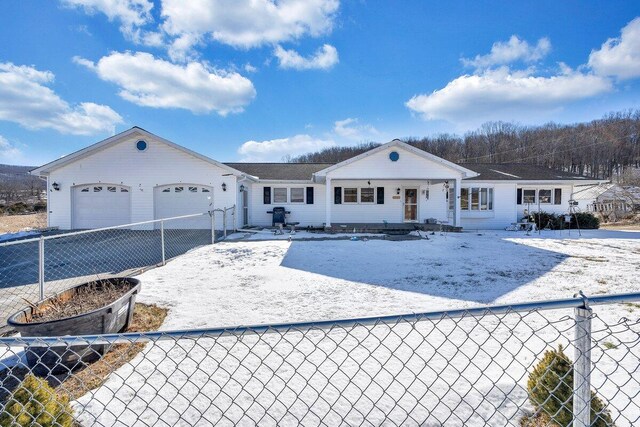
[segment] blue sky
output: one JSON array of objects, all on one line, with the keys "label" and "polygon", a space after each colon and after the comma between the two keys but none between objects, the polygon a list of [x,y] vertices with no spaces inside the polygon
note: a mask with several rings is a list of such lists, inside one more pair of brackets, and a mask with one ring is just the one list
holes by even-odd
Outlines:
[{"label": "blue sky", "polygon": [[640,2],[554,1],[524,2],[411,1],[267,0],[91,0],[17,1],[0,2],[0,163],[39,165],[136,125],[221,161],[273,161],[326,147],[441,133],[462,133],[490,120],[516,121],[525,124],[584,121],[598,118],[607,112],[640,107]]}]

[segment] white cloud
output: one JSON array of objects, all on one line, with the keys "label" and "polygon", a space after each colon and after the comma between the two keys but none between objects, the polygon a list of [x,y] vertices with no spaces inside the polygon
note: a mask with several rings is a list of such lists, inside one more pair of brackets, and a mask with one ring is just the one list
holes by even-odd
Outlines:
[{"label": "white cloud", "polygon": [[544,114],[569,102],[589,98],[612,90],[611,80],[599,76],[572,71],[565,66],[562,74],[546,77],[537,77],[525,72],[514,72],[505,67],[475,75],[463,75],[450,82],[443,88],[428,94],[416,95],[405,104],[408,108],[421,115],[427,120],[437,120],[441,119],[461,123],[475,123],[488,120],[528,120],[532,114]]},{"label": "white cloud", "polygon": [[244,49],[294,40],[308,35],[314,37],[329,33],[333,28],[335,16],[339,6],[339,0],[282,0],[277,2],[270,0],[194,0],[186,2],[182,0],[164,0],[162,6],[162,15],[164,19],[162,27],[166,34],[173,39],[170,54],[174,60],[183,60],[192,56],[193,47],[210,39],[235,47]]},{"label": "white cloud", "polygon": [[0,135],[0,163],[11,164],[15,164],[15,163],[23,160],[23,155],[22,151],[9,142],[6,138]]},{"label": "white cloud", "polygon": [[507,42],[497,42],[493,44],[490,53],[485,55],[477,55],[474,59],[463,58],[462,61],[464,65],[481,69],[488,68],[493,66],[509,64],[517,61],[530,62],[538,61],[546,56],[551,51],[551,44],[548,38],[540,38],[535,46],[531,45],[526,41],[513,34]]},{"label": "white cloud", "polygon": [[120,88],[119,95],[124,99],[141,106],[160,108],[177,108],[186,109],[196,113],[209,113],[214,111],[221,115],[243,111],[244,107],[255,97],[256,91],[251,81],[237,73],[215,69],[204,63],[190,62],[184,65],[178,65],[159,59],[148,53],[138,52],[134,53],[128,52],[123,53],[115,52],[102,58],[96,63],[80,58],[73,58],[77,62],[96,72],[101,79],[117,84]]},{"label": "white cloud", "polygon": [[134,42],[157,46],[161,41],[159,33],[155,33],[142,30],[140,27],[144,26],[153,22],[151,11],[154,5],[152,1],[148,0],[62,0],[63,5],[73,8],[79,8],[84,10],[88,14],[102,13],[111,21],[119,21],[121,26],[120,29],[123,34]]},{"label": "white cloud", "polygon": [[337,49],[329,44],[325,44],[320,48],[311,56],[306,58],[301,56],[299,53],[294,50],[287,50],[278,45],[275,49],[274,54],[279,60],[279,64],[280,68],[287,69],[305,70],[314,69],[329,69],[336,65],[339,61]]},{"label": "white cloud", "polygon": [[367,124],[359,124],[359,120],[356,118],[347,118],[347,119],[336,121],[334,124],[334,131],[338,136],[352,140],[364,140],[379,135],[379,131],[371,125]]},{"label": "white cloud", "polygon": [[617,38],[610,38],[604,43],[599,50],[593,50],[590,55],[588,65],[599,75],[613,76],[622,80],[631,78],[640,77],[640,17],[633,20],[624,27],[621,31],[621,36]]},{"label": "white cloud", "polygon": [[321,150],[336,145],[332,139],[319,139],[306,134],[300,134],[294,136],[285,138],[261,141],[248,141],[242,144],[238,151],[242,157],[242,161],[253,162],[279,161],[288,156],[295,156]]},{"label": "white cloud", "polygon": [[246,63],[243,68],[248,73],[254,73],[258,71],[257,67],[256,67],[249,63]]},{"label": "white cloud", "polygon": [[18,66],[11,63],[0,63],[0,119],[17,123],[27,128],[34,129],[50,128],[65,134],[90,135],[106,132],[114,133],[115,125],[122,122],[122,117],[108,106],[87,102],[72,106],[58,96],[48,85],[54,81],[54,74],[49,71],[41,71],[29,66]]}]

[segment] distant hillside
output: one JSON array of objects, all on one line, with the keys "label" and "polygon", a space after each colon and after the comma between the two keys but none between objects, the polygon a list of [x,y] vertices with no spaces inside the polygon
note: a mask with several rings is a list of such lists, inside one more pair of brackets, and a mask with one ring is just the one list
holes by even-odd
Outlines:
[{"label": "distant hillside", "polygon": [[31,201],[39,196],[46,188],[46,182],[40,178],[29,174],[29,171],[35,168],[31,166],[20,166],[0,164],[0,204],[11,204],[17,202],[24,202]]},{"label": "distant hillside", "polygon": [[[497,122],[486,123],[479,128],[464,135],[446,134],[420,138],[412,137],[402,139],[411,145],[453,162],[468,163],[530,163],[601,179],[629,180],[640,165],[640,110],[610,113],[601,119],[589,122],[566,125],[551,123],[540,126],[525,126],[513,123]],[[339,162],[379,145],[374,141],[356,146],[331,147],[321,151],[303,155],[290,159],[291,162]]]}]

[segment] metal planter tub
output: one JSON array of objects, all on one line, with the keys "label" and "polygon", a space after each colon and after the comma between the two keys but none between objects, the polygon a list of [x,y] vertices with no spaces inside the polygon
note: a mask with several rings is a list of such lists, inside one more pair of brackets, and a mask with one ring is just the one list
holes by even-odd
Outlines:
[{"label": "metal planter tub", "polygon": [[[128,327],[133,315],[136,296],[140,292],[141,282],[136,278],[109,278],[82,284],[59,293],[13,315],[7,321],[8,325],[19,332],[24,337],[52,337],[70,335],[89,335],[115,333],[123,331]],[[106,345],[42,346],[33,344],[26,348],[27,363],[34,374],[45,377],[50,375],[67,374],[90,363],[99,359],[106,349]],[[70,317],[42,322],[30,322],[36,310],[47,305],[56,299],[67,299],[71,297],[84,287],[92,286],[103,286],[108,284],[131,287],[128,291],[111,303],[95,310]]]}]

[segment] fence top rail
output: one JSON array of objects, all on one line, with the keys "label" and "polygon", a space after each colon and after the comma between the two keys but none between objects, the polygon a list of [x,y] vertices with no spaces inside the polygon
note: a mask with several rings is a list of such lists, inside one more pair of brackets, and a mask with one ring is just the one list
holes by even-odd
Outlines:
[{"label": "fence top rail", "polygon": [[149,224],[169,221],[183,219],[198,217],[205,215],[210,215],[210,212],[204,212],[202,213],[192,214],[158,219],[125,224],[114,226],[70,232],[66,233],[54,234],[45,236],[43,235],[37,237],[26,239],[15,240],[7,242],[0,242],[0,247],[26,243],[39,241],[40,240],[47,240],[71,236],[92,233],[109,230],[125,228],[136,226]]},{"label": "fence top rail", "polygon": [[0,345],[9,346],[39,345],[48,346],[99,344],[108,344],[155,341],[210,337],[241,336],[245,334],[279,333],[295,330],[327,330],[337,327],[344,328],[394,323],[401,321],[417,321],[450,319],[468,317],[481,317],[489,315],[572,308],[586,308],[592,305],[599,305],[640,301],[640,293],[625,293],[599,296],[587,299],[584,295],[577,295],[573,298],[513,304],[509,304],[477,307],[445,311],[435,311],[429,312],[335,320],[328,320],[292,323],[270,324],[247,326],[234,326],[185,330],[158,331],[154,332],[54,337],[8,337],[0,338]]}]

